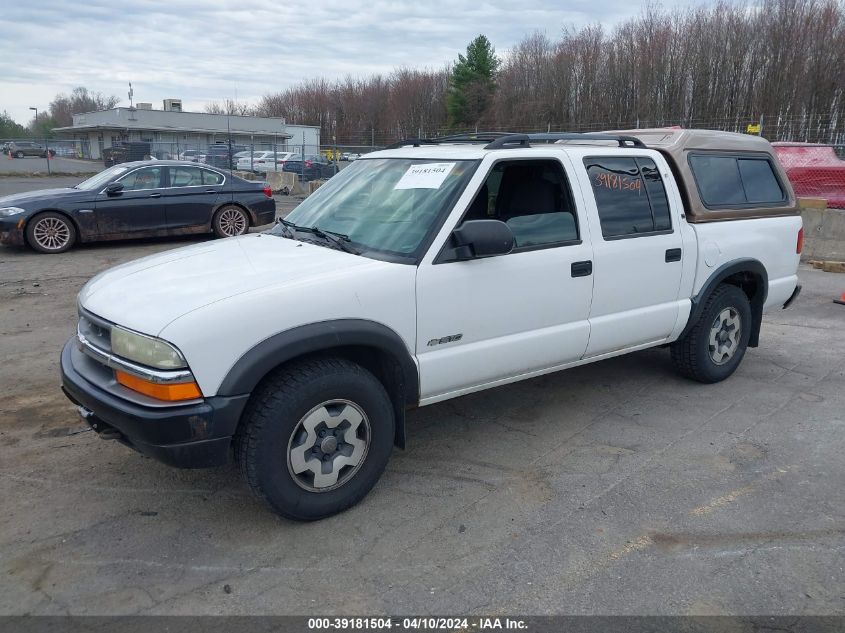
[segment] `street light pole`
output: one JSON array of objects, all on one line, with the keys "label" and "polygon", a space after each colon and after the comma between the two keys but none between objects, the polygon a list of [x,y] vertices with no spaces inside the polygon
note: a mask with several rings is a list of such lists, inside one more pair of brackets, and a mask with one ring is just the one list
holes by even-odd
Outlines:
[{"label": "street light pole", "polygon": [[[51,173],[51,167],[50,162],[49,149],[47,139],[45,135],[45,155],[47,163],[48,175],[52,174]],[[35,126],[38,122],[37,119],[38,113],[38,109],[35,107],[28,108],[35,111]]]}]

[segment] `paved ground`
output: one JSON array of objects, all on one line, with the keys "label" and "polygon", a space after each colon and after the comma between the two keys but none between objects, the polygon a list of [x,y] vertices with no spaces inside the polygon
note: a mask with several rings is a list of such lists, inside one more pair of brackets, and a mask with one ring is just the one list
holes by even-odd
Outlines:
[{"label": "paved ground", "polygon": [[[47,174],[47,158],[29,157],[19,159],[9,159],[7,155],[0,154],[0,175],[13,174],[32,174],[36,172]],[[91,174],[96,173],[104,169],[102,161],[92,161],[72,158],[57,157],[50,159],[50,169],[56,173],[67,173],[74,174],[78,173]]]},{"label": "paved ground", "polygon": [[413,411],[408,420],[408,451],[395,451],[384,477],[363,503],[340,516],[312,524],[294,524],[271,515],[249,495],[233,468],[178,472],[87,432],[58,388],[57,363],[60,347],[75,327],[75,293],[89,277],[108,266],[195,240],[87,246],[60,256],[40,256],[24,250],[0,249],[0,370],[0,500],[0,613],[229,613],[372,614],[434,613],[845,614],[845,308],[830,301],[845,290],[845,276],[801,268],[804,290],[795,308],[766,316],[760,348],[751,350],[734,378],[706,387],[673,375],[666,350],[650,350]]}]

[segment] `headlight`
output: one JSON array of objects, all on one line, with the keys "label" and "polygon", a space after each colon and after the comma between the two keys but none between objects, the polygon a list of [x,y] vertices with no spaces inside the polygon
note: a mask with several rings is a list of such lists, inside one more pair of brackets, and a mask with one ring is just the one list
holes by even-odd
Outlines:
[{"label": "headlight", "polygon": [[187,367],[186,360],[178,350],[167,342],[151,337],[139,334],[114,326],[111,331],[111,349],[114,354],[121,357],[141,364],[160,369],[179,369]]},{"label": "headlight", "polygon": [[2,207],[0,210],[0,217],[6,217],[26,212],[24,209],[16,207]]}]

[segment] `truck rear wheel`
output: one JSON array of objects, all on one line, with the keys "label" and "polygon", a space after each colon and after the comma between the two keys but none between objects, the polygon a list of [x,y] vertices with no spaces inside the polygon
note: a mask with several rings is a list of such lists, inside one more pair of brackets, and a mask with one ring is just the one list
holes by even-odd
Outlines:
[{"label": "truck rear wheel", "polygon": [[751,308],[748,298],[739,287],[724,284],[719,286],[706,300],[697,323],[685,336],[671,345],[671,357],[676,370],[684,376],[703,383],[714,383],[725,379],[731,375],[739,365],[746,351],[752,324]]},{"label": "truck rear wheel", "polygon": [[291,519],[307,521],[320,519],[343,511],[360,501],[377,482],[386,465],[392,450],[394,433],[394,416],[391,402],[382,384],[368,371],[356,364],[341,358],[314,358],[285,367],[268,377],[254,393],[245,411],[242,426],[235,438],[235,456],[243,476],[253,493],[277,513]]}]

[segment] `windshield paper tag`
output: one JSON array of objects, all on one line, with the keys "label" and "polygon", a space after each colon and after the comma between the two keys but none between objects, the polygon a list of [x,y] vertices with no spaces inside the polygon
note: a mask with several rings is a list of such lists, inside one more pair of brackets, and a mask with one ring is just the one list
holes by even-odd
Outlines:
[{"label": "windshield paper tag", "polygon": [[426,164],[411,165],[393,188],[397,190],[406,189],[439,189],[454,167],[456,163],[428,163]]}]

